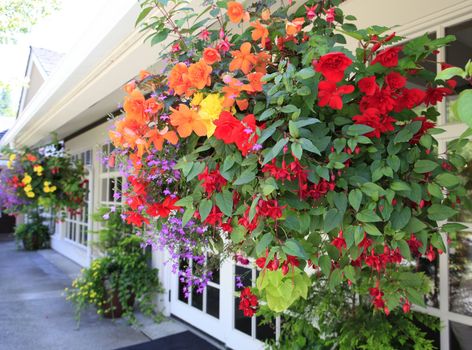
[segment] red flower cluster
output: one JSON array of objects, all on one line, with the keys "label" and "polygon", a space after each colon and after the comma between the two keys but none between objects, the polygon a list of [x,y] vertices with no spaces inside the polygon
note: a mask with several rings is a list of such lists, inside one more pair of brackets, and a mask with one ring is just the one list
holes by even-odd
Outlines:
[{"label": "red flower cluster", "polygon": [[249,217],[250,208],[247,209],[242,217],[238,221],[238,223],[246,228],[250,232],[254,230],[259,224],[261,217],[270,218],[276,220],[282,217],[282,212],[285,206],[281,207],[276,199],[266,200],[260,200],[258,202],[256,208],[256,212],[253,219],[250,222]]},{"label": "red flower cluster", "polygon": [[337,87],[337,82],[343,81],[345,70],[352,64],[352,60],[343,53],[339,52],[332,52],[321,57],[318,61],[313,63],[315,70],[323,75],[326,80],[320,82],[318,86],[318,105],[321,107],[328,106],[333,109],[338,110],[342,109],[343,104],[342,99],[343,95],[352,93],[354,90],[354,86],[350,85],[345,85]]},{"label": "red flower cluster", "polygon": [[220,115],[219,119],[214,121],[216,128],[214,135],[216,138],[222,140],[224,143],[229,144],[234,143],[241,152],[243,156],[246,156],[256,143],[258,139],[256,132],[257,127],[255,118],[253,114],[246,115],[241,122],[230,113],[224,110]]},{"label": "red flower cluster", "polygon": [[294,267],[299,267],[300,263],[296,257],[291,255],[287,255],[287,258],[280,264],[280,260],[276,256],[266,264],[268,253],[266,250],[266,256],[256,259],[256,265],[262,269],[266,268],[271,271],[275,271],[281,268],[283,275],[285,275],[289,272],[290,266],[293,270]]},{"label": "red flower cluster", "polygon": [[253,294],[248,286],[241,291],[239,307],[239,310],[243,311],[245,317],[252,317],[256,313],[258,306],[258,301],[257,297]]},{"label": "red flower cluster", "polygon": [[209,171],[208,165],[203,172],[198,175],[198,180],[203,181],[202,186],[209,197],[211,197],[214,191],[220,192],[223,186],[227,185],[227,180],[222,176],[219,170],[219,165],[215,170]]}]

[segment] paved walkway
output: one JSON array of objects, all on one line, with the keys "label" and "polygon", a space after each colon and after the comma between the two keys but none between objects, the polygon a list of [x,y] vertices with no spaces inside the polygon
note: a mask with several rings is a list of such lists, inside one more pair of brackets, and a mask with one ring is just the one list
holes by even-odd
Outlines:
[{"label": "paved walkway", "polygon": [[[64,288],[70,285],[72,276],[77,272],[77,265],[65,259],[50,251],[28,252],[16,250],[14,242],[0,242],[0,350],[7,350],[76,350],[101,350],[114,349],[148,341],[150,338],[146,336],[140,331],[132,328],[123,320],[113,321],[99,318],[92,309],[83,313],[80,328],[76,329],[73,304],[65,301]],[[59,269],[54,259],[62,261]]]}]

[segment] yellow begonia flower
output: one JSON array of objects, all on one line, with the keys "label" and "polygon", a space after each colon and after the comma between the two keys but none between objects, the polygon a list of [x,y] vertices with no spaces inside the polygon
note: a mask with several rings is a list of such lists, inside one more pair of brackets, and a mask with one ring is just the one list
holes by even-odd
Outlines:
[{"label": "yellow begonia flower", "polygon": [[32,180],[31,176],[30,176],[27,174],[25,174],[23,180],[22,178],[22,183],[26,185],[30,184]]},{"label": "yellow begonia flower", "polygon": [[28,185],[24,187],[24,191],[27,192],[31,192],[32,191],[32,187],[29,183]]},{"label": "yellow begonia flower", "polygon": [[193,98],[191,102],[191,105],[196,107],[197,106],[202,102],[203,98],[203,93],[195,93]]},{"label": "yellow begonia flower", "polygon": [[16,154],[12,154],[9,156],[9,159],[12,163],[16,158]]},{"label": "yellow begonia flower", "polygon": [[216,129],[216,125],[212,122],[218,119],[223,109],[223,105],[222,105],[224,98],[218,94],[210,94],[201,101],[199,105],[200,106],[198,114],[205,125],[207,130],[207,137],[211,137]]},{"label": "yellow begonia flower", "polygon": [[30,198],[34,198],[35,197],[35,193],[33,192],[28,192],[27,191],[26,196]]},{"label": "yellow begonia flower", "polygon": [[40,165],[35,165],[33,168],[34,172],[35,172],[39,175],[37,176],[41,176],[43,171],[44,171],[44,168]]}]

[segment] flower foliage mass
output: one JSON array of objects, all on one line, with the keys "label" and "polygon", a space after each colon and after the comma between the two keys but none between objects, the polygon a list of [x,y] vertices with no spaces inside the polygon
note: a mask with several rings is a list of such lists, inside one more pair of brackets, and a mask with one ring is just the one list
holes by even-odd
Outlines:
[{"label": "flower foliage mass", "polygon": [[40,206],[57,210],[66,208],[71,211],[79,209],[83,203],[87,181],[84,177],[83,165],[73,159],[63,151],[52,146],[38,150],[29,149],[13,150],[6,149],[2,152],[7,156],[7,167],[0,172],[0,208],[10,213],[28,212]]},{"label": "flower foliage mass", "polygon": [[[299,8],[291,2],[273,7],[271,1],[258,1],[247,7],[235,1],[206,1],[207,7],[197,10],[188,8],[185,1],[156,1],[146,0],[138,21],[158,30],[150,35],[151,44],[168,44],[162,59],[165,67],[158,75],[142,71],[138,80],[127,83],[123,117],[117,120],[110,136],[129,179],[124,192],[128,209],[125,216],[152,245],[168,249],[176,265],[183,259],[192,263],[181,278],[188,281],[197,280],[199,291],[210,276],[206,254],[248,263],[251,257],[261,271],[255,285],[244,290],[240,307],[250,317],[258,307],[256,296],[266,301],[269,308],[277,312],[285,310],[298,298],[305,298],[315,277],[323,273],[330,289],[349,288],[370,299],[374,308],[386,313],[398,307],[408,313],[411,303],[422,304],[428,286],[425,277],[408,269],[420,256],[433,260],[446,251],[444,237],[453,238],[462,225],[437,223],[455,216],[464,190],[460,178],[454,174],[465,164],[461,157],[451,154],[447,159],[438,153],[436,136],[437,103],[454,90],[450,81],[437,80],[422,66],[454,37],[431,39],[426,35],[399,46],[401,38],[384,26],[356,29],[353,16],[344,15],[337,1],[305,1]],[[346,38],[359,41],[354,53],[348,49]]]}]

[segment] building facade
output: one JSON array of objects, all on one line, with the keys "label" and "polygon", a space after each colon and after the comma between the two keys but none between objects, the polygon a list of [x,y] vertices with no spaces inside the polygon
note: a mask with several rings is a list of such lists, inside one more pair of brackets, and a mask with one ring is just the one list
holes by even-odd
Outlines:
[{"label": "building facade", "polygon": [[[89,181],[89,190],[86,203],[80,214],[68,215],[65,221],[57,224],[52,239],[52,248],[83,266],[88,266],[96,254],[92,245],[93,233],[97,228],[90,215],[99,207],[121,205],[120,198],[116,195],[124,181],[117,170],[101,163],[101,155],[111,149],[107,135],[111,124],[107,117],[109,113],[118,113],[123,96],[122,86],[132,79],[143,68],[156,72],[161,68],[162,62],[156,62],[160,49],[143,42],[145,34],[134,28],[134,22],[139,12],[139,6],[134,2],[119,0],[114,5],[113,15],[104,9],[95,25],[45,80],[38,83],[31,74],[33,93],[27,91],[16,123],[4,137],[2,143],[34,146],[47,143],[51,132],[56,132],[65,142],[66,150],[84,161]],[[189,299],[183,298],[178,278],[165,263],[167,258],[165,252],[155,251],[153,255],[153,265],[159,269],[159,277],[166,291],[158,297],[157,307],[166,314],[175,316],[214,337],[234,349],[262,349],[264,339],[277,337],[280,331],[280,319],[274,319],[272,325],[259,325],[258,318],[245,318],[237,307],[238,301],[235,295],[235,275],[246,275],[246,284],[255,283],[256,270],[227,261],[222,263],[213,280],[202,294],[192,293]],[[357,17],[359,27],[378,24],[395,27],[397,34],[406,37],[405,42],[426,33],[438,38],[450,34],[457,36],[457,41],[441,50],[427,68],[436,72],[440,67],[436,62],[444,61],[462,67],[472,55],[472,0],[416,0],[412,1],[362,0],[348,0],[341,5],[344,11]],[[432,275],[433,292],[428,299],[428,307],[421,310],[440,319],[444,327],[436,336],[442,350],[472,349],[472,213],[463,212],[456,219],[471,229],[459,236],[459,246],[447,255],[443,254],[435,265],[418,266]],[[454,99],[453,95],[440,105],[439,126],[447,131],[438,137],[440,150],[446,150],[450,140],[460,135],[466,128],[453,114],[449,107]],[[472,140],[462,152],[472,167]],[[458,85],[458,91],[466,87]]]}]

